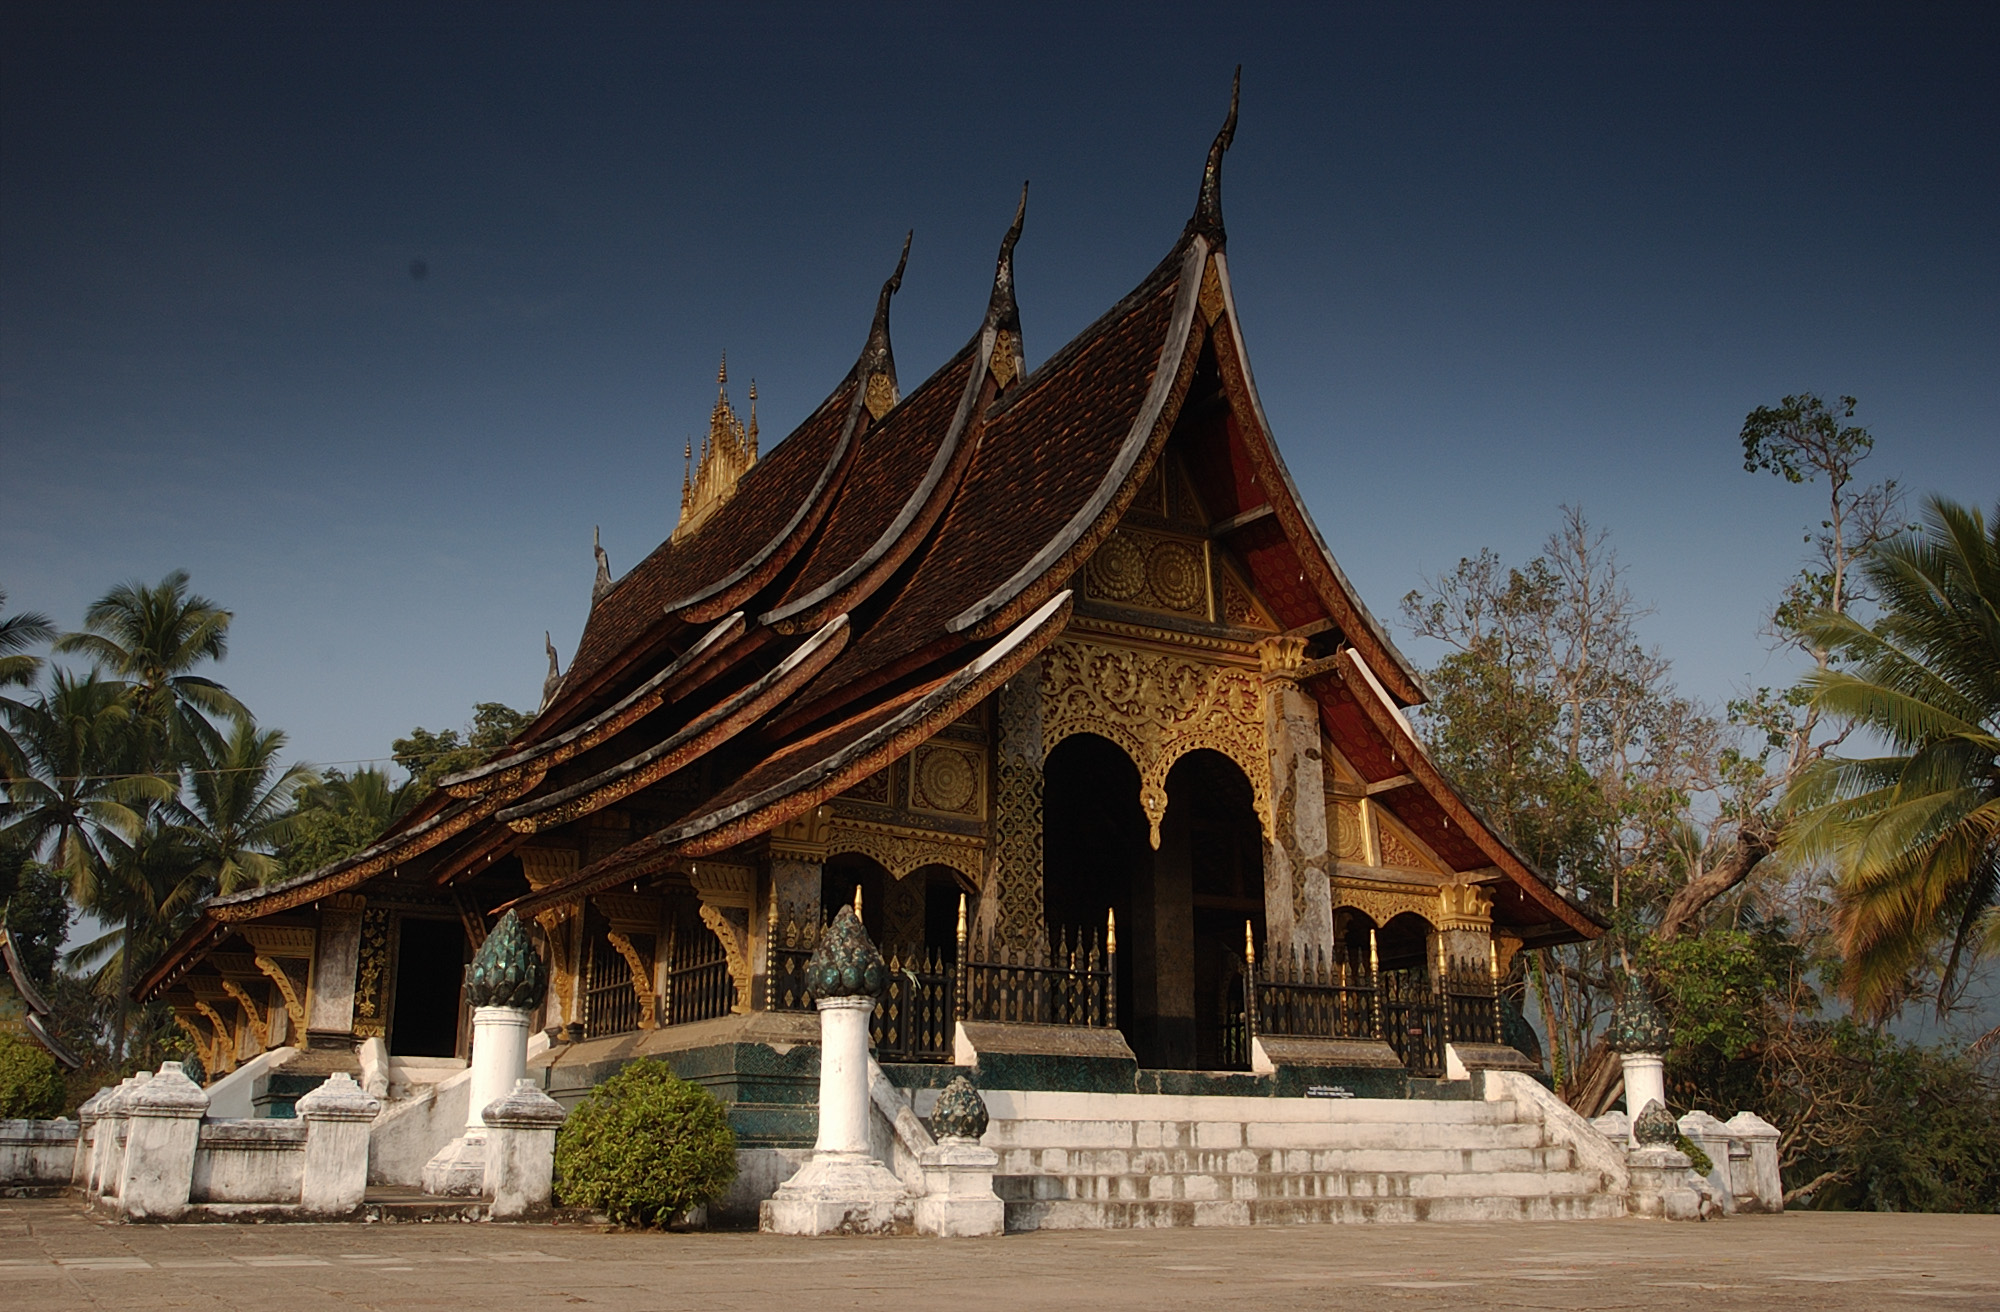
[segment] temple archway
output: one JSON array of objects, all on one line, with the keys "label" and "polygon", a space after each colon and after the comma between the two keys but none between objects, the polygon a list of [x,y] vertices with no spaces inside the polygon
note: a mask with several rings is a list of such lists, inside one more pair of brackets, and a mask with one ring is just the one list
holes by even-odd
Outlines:
[{"label": "temple archway", "polygon": [[1136,964],[1142,952],[1133,902],[1134,889],[1148,883],[1154,855],[1148,840],[1148,822],[1139,802],[1139,772],[1123,748],[1095,734],[1075,734],[1064,739],[1049,755],[1044,766],[1043,813],[1043,902],[1045,921],[1052,935],[1102,933],[1108,912],[1115,914],[1120,946],[1116,984],[1122,1029],[1130,1043],[1138,1031],[1133,1007]]}]

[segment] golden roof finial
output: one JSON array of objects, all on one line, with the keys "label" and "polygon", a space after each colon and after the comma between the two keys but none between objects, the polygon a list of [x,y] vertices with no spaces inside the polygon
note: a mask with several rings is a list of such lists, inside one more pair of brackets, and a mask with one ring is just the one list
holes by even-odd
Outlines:
[{"label": "golden roof finial", "polygon": [[681,515],[673,536],[692,531],[732,496],[739,480],[757,460],[754,381],[751,390],[752,408],[750,425],[747,429],[734,410],[727,393],[727,364],[725,351],[718,366],[718,393],[703,446],[702,459],[684,481]]}]

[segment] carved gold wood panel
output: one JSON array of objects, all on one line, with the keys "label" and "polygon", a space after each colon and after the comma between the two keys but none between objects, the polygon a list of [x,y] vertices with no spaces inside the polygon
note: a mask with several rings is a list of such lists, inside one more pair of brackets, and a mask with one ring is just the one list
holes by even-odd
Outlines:
[{"label": "carved gold wood panel", "polygon": [[1269,765],[1265,737],[1262,682],[1256,673],[1239,667],[1210,664],[1176,653],[1152,653],[1067,640],[1051,645],[1045,657],[1042,683],[1044,750],[1049,750],[1073,733],[1097,733],[1123,748],[1141,771],[1141,804],[1150,822],[1152,844],[1157,848],[1167,801],[1165,782],[1174,764],[1189,752],[1204,748],[1218,751],[1241,767],[1251,783],[1255,807],[1267,838],[1272,832]]},{"label": "carved gold wood panel", "polygon": [[1366,915],[1379,927],[1399,913],[1413,913],[1434,926],[1439,922],[1441,909],[1438,894],[1433,890],[1419,888],[1391,890],[1353,887],[1336,880],[1331,885],[1331,905],[1334,909],[1352,908]]},{"label": "carved gold wood panel", "polygon": [[1211,616],[1207,546],[1200,541],[1120,525],[1093,556],[1085,572],[1085,596],[1205,621]]},{"label": "carved gold wood panel", "polygon": [[985,844],[977,838],[904,828],[839,817],[833,824],[829,854],[854,853],[867,856],[879,863],[897,881],[925,866],[942,864],[963,874],[976,885],[980,882]]},{"label": "carved gold wood panel", "polygon": [[978,817],[984,814],[983,765],[980,752],[933,741],[920,745],[911,755],[910,804],[913,809],[966,817]]}]

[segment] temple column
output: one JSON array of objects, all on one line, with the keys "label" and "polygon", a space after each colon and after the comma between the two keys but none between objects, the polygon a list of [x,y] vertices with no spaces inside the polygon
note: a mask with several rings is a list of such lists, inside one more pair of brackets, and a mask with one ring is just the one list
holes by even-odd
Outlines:
[{"label": "temple column", "polygon": [[773,996],[772,973],[775,963],[774,950],[791,938],[800,943],[820,926],[822,876],[831,838],[831,808],[823,807],[778,827],[770,836],[768,848],[769,879],[753,945],[754,974],[759,1008],[771,1009]]},{"label": "temple column", "polygon": [[998,741],[996,745],[994,809],[985,888],[979,902],[979,920],[973,939],[1027,947],[1044,929],[1043,878],[1043,800],[1045,751],[1042,696],[1042,658],[1036,658],[997,692]]},{"label": "temple column", "polygon": [[478,1195],[484,1186],[486,1173],[486,1125],[482,1115],[487,1106],[506,1097],[525,1074],[526,1049],[532,1014],[546,1000],[548,970],[524,926],[510,910],[489,934],[472,963],[464,993],[474,1016],[468,1113],[462,1134],[439,1150],[422,1168],[423,1190],[434,1195]]},{"label": "temple column", "polygon": [[[573,1024],[575,1035],[581,1035],[582,901],[548,908],[536,913],[536,922],[543,929],[549,948],[549,992],[544,1020],[549,1027],[567,1030]],[[579,865],[575,849],[524,847],[517,852],[531,890],[538,893],[572,876]]]},{"label": "temple column", "polygon": [[1491,896],[1478,887],[1466,885],[1446,885],[1439,889],[1440,913],[1437,919],[1437,949],[1444,960],[1461,969],[1487,973],[1497,970],[1497,958],[1492,933]]},{"label": "temple column", "polygon": [[350,1046],[354,1038],[355,991],[361,950],[364,898],[356,893],[336,894],[321,906],[308,1001],[307,1030],[309,1047],[340,1048]]},{"label": "temple column", "polygon": [[1266,845],[1264,894],[1267,950],[1274,953],[1292,947],[1332,951],[1334,943],[1328,877],[1330,861],[1319,717],[1316,701],[1299,686],[1298,675],[1304,663],[1305,639],[1277,636],[1258,645],[1265,690],[1265,732],[1271,779],[1272,812]]}]

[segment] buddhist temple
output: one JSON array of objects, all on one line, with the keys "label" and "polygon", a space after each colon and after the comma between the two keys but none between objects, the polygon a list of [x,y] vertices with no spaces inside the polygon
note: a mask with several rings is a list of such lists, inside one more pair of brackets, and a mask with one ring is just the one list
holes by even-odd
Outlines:
[{"label": "buddhist temple", "polygon": [[1410,726],[1424,683],[1346,578],[1295,486],[1260,402],[1231,279],[1220,185],[1235,104],[1200,173],[1192,214],[1126,296],[1031,369],[1014,275],[1028,195],[1001,235],[987,304],[967,307],[964,345],[920,382],[899,377],[889,325],[911,246],[883,284],[853,366],[789,434],[760,452],[754,405],[740,418],[724,367],[705,439],[686,445],[678,523],[658,548],[621,577],[600,561],[588,624],[529,727],[486,763],[449,778],[364,852],[283,882],[214,899],[137,991],[173,1004],[213,1079],[280,1048],[382,1074],[392,1101],[463,1065],[470,1037],[465,966],[505,911],[527,922],[550,967],[529,1065],[547,1091],[569,1101],[638,1054],[660,1055],[725,1099],[744,1145],[809,1144],[816,1024],[803,967],[832,912],[853,905],[892,976],[873,1023],[874,1056],[901,1085],[940,1087],[955,1068],[977,1068],[982,1087],[1150,1092],[1323,1088],[1404,1098],[1478,1065],[1537,1067],[1506,987],[1518,952],[1595,936],[1604,926],[1517,853],[1432,764]]}]

